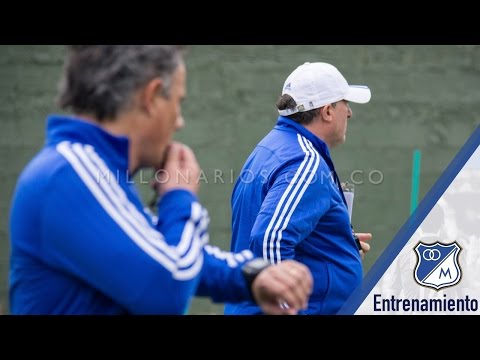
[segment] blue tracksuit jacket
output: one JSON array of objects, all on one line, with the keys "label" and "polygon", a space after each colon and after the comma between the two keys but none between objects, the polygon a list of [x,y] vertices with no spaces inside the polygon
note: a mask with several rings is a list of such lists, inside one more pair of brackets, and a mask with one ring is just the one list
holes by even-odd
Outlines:
[{"label": "blue tracksuit jacket", "polygon": [[251,298],[239,265],[254,256],[249,251],[236,254],[228,253],[208,245],[208,213],[198,202],[196,196],[184,189],[167,192],[158,202],[158,218],[150,215],[145,211],[132,179],[128,177],[128,139],[111,135],[93,124],[73,118],[52,115],[48,120],[46,145],[28,165],[19,178],[13,199],[10,222],[11,248],[10,271],[10,305],[12,314],[184,314],[193,295],[207,295],[217,302],[246,300]]},{"label": "blue tracksuit jacket", "polygon": [[[328,148],[324,142],[304,127],[285,117],[279,117],[277,125],[257,146],[247,160],[235,185],[232,197],[232,252],[250,248],[256,256],[262,256],[274,263],[287,259],[295,259],[307,265],[313,274],[314,286],[308,309],[304,314],[335,314],[356,287],[360,284],[362,276],[362,266],[359,251],[352,234],[348,212],[334,178],[332,170],[327,164],[327,159],[332,165]],[[226,304],[225,314],[261,314],[260,309],[251,302],[244,302],[239,304]]]}]

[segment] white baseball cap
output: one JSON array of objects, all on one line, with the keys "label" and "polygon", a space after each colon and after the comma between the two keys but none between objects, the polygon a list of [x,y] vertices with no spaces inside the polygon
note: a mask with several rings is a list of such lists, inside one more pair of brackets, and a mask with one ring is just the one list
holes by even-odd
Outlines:
[{"label": "white baseball cap", "polygon": [[287,94],[291,96],[295,101],[297,106],[292,109],[279,110],[279,115],[286,116],[299,112],[303,112],[322,107],[328,104],[343,100],[361,104],[369,102],[371,97],[371,91],[367,86],[357,85],[349,85],[344,77],[335,66],[327,63],[318,62],[312,63],[306,62],[295,69],[286,80],[283,87],[282,95]]}]

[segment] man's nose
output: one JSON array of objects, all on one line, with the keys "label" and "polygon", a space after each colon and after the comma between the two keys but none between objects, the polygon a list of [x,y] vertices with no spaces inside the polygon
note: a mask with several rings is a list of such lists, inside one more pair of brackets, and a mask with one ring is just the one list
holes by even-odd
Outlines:
[{"label": "man's nose", "polygon": [[184,119],[181,115],[177,117],[176,124],[176,130],[178,130],[182,129],[185,125]]}]

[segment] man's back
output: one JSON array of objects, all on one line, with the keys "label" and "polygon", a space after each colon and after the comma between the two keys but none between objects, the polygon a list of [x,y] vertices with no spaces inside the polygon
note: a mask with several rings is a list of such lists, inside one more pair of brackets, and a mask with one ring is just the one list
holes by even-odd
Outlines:
[{"label": "man's back", "polygon": [[[77,208],[83,204],[77,201],[72,201],[69,207],[53,209],[50,204],[57,204],[58,188],[61,184],[58,180],[69,181],[61,176],[70,173],[69,164],[56,150],[54,146],[47,146],[32,160],[22,173],[18,182],[11,213],[11,236],[12,246],[11,255],[10,294],[11,314],[123,314],[126,310],[98,291],[62,269],[62,259],[46,243],[75,222],[76,213],[84,210]],[[55,233],[47,233],[44,221],[45,217],[57,217],[58,223]],[[75,242],[74,237],[69,237],[63,246],[69,247],[68,241]],[[57,269],[50,267],[51,263],[57,263]],[[28,224],[23,223],[23,219],[30,219]],[[72,192],[76,188],[72,185]],[[89,246],[96,246],[93,242]]]},{"label": "man's back", "polygon": [[[362,274],[360,256],[351,232],[348,213],[338,189],[331,176],[331,172],[321,154],[326,148],[322,141],[303,127],[294,124],[291,120],[281,117],[278,124],[257,146],[247,160],[233,191],[232,200],[232,250],[237,251],[248,248],[258,256],[262,256],[274,263],[293,258],[308,265],[314,277],[314,288],[306,314],[331,314],[336,312],[353,290],[360,282]],[[260,310],[251,303],[243,303],[237,305],[227,304],[225,314],[259,314]]]},{"label": "man's back", "polygon": [[[73,119],[53,116],[49,120],[47,145],[29,164],[20,177],[13,200],[11,215],[10,301],[12,314],[82,314],[165,313],[182,314],[189,303],[168,300],[174,296],[180,297],[179,289],[174,295],[175,276],[185,279],[182,290],[193,294],[198,283],[196,276],[204,259],[193,254],[203,249],[194,242],[199,241],[198,236],[192,236],[192,247],[187,237],[182,235],[182,226],[170,226],[170,230],[160,233],[150,217],[144,213],[142,203],[128,174],[128,139],[112,136],[97,126]],[[171,209],[163,212],[162,223],[172,223],[172,218],[183,216],[182,211],[190,214],[192,196],[183,191],[172,191],[163,198],[161,205]],[[184,256],[194,261],[183,261],[174,250],[175,242],[169,247],[161,241],[163,235],[168,236],[175,232],[174,239],[184,238]],[[186,269],[175,266],[171,259],[178,259]]]}]

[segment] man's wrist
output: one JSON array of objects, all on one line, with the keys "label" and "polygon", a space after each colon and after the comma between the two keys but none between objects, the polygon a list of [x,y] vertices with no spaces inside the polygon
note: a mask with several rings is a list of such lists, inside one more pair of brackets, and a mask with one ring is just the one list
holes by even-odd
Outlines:
[{"label": "man's wrist", "polygon": [[255,300],[253,293],[253,284],[257,276],[264,270],[268,267],[272,265],[270,262],[262,258],[256,258],[251,260],[250,260],[242,265],[242,274],[244,277],[251,297]]}]

